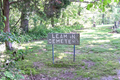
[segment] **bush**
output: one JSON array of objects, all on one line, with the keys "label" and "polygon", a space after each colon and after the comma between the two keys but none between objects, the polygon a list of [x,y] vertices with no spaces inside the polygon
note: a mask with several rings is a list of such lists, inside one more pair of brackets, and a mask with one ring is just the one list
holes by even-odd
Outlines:
[{"label": "bush", "polygon": [[47,29],[47,27],[43,25],[37,26],[30,30],[29,33],[24,34],[22,35],[18,35],[19,37],[18,36],[19,41],[23,43],[24,42],[28,42],[33,40],[37,40],[45,38],[47,38],[48,33],[68,33],[73,32],[71,31],[78,29],[76,30],[83,28],[84,26],[80,24],[75,24],[71,26],[55,26],[57,27]]},{"label": "bush", "polygon": [[15,41],[19,43],[19,41],[14,33],[12,33],[6,32],[6,33],[2,31],[1,30],[0,37],[0,42],[11,41],[9,42],[14,42]]},{"label": "bush", "polygon": [[77,29],[76,30],[84,28],[84,26],[78,22],[75,22],[73,26],[72,25],[73,29]]},{"label": "bush", "polygon": [[39,25],[41,26],[37,26],[32,29],[29,33],[30,33],[34,34],[38,36],[38,35],[41,36],[47,36],[47,32],[48,34],[50,32],[49,28],[48,30],[47,27],[43,25]]}]

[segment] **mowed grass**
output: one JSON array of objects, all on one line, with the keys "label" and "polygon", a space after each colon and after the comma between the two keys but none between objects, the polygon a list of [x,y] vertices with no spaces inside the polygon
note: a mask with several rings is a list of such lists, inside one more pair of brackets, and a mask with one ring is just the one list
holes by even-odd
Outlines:
[{"label": "mowed grass", "polygon": [[[89,29],[85,29],[77,31],[75,32],[80,33],[80,45],[76,45],[76,53],[75,62],[73,62],[73,45],[54,45],[54,58],[55,64],[52,63],[52,45],[49,45],[47,44],[47,40],[35,41],[30,43],[22,44],[23,47],[28,47],[28,49],[26,49],[27,55],[25,55],[25,60],[19,61],[18,63],[20,68],[24,74],[29,74],[30,76],[31,72],[33,75],[40,74],[44,74],[50,77],[58,77],[59,79],[78,80],[82,79],[95,80],[100,80],[104,77],[110,76],[114,79],[119,79],[117,71],[120,70],[120,66],[119,62],[120,58],[120,34],[113,33],[109,33],[113,30],[109,29],[109,27],[105,26],[101,27],[98,27]],[[66,72],[69,72],[72,77],[69,76],[68,77]],[[64,74],[64,78],[63,76]]]}]

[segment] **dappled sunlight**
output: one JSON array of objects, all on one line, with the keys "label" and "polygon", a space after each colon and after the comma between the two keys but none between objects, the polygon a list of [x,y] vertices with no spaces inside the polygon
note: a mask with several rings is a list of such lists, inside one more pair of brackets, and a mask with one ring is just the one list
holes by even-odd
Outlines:
[{"label": "dappled sunlight", "polygon": [[82,31],[86,32],[84,33],[88,33],[95,32],[95,30],[87,29]]},{"label": "dappled sunlight", "polygon": [[45,47],[47,45],[36,45],[39,47]]},{"label": "dappled sunlight", "polygon": [[0,58],[0,62],[4,62],[6,60],[4,58]]},{"label": "dappled sunlight", "polygon": [[0,58],[7,57],[7,55],[0,55]]},{"label": "dappled sunlight", "polygon": [[120,38],[120,34],[113,34],[115,35],[111,36],[113,38]]},{"label": "dappled sunlight", "polygon": [[24,43],[20,45],[23,46],[32,46],[36,44],[31,43]]},{"label": "dappled sunlight", "polygon": [[114,26],[114,24],[105,24],[107,25],[103,24],[105,25],[98,25],[95,27],[105,27]]},{"label": "dappled sunlight", "polygon": [[25,62],[29,62],[29,60],[25,60]]},{"label": "dappled sunlight", "polygon": [[40,44],[44,43],[44,41],[36,41],[33,43],[38,44],[39,43]]},{"label": "dappled sunlight", "polygon": [[60,59],[62,59],[63,58],[68,56],[63,53],[60,53],[58,57]]},{"label": "dappled sunlight", "polygon": [[22,44],[14,43],[13,44],[12,43],[13,47],[19,50],[20,49],[25,49],[25,47],[23,46],[20,45]]},{"label": "dappled sunlight", "polygon": [[91,42],[95,43],[99,43],[110,42],[110,40],[94,40]]},{"label": "dappled sunlight", "polygon": [[89,47],[93,47],[97,45],[91,45],[93,44],[89,45]]},{"label": "dappled sunlight", "polygon": [[27,49],[23,46],[17,46],[13,48],[17,48],[18,50],[23,49]]},{"label": "dappled sunlight", "polygon": [[31,49],[34,48],[30,46],[27,48]]},{"label": "dappled sunlight", "polygon": [[0,47],[0,53],[4,52],[6,50],[5,45],[6,44],[1,44]]},{"label": "dappled sunlight", "polygon": [[0,62],[4,62],[6,58],[10,58],[8,57],[10,56],[4,54],[0,55]]},{"label": "dappled sunlight", "polygon": [[92,37],[92,35],[88,35],[86,34],[84,35],[80,35],[80,37],[88,37],[86,38],[91,37]]},{"label": "dappled sunlight", "polygon": [[109,48],[109,50],[115,50],[113,48]]},{"label": "dappled sunlight", "polygon": [[25,48],[25,46],[32,46],[30,47],[28,48],[33,48],[35,46],[41,47],[45,47],[44,43],[43,45],[44,41],[35,41],[30,43],[25,43],[21,45]]},{"label": "dappled sunlight", "polygon": [[91,22],[87,22],[87,23],[84,24],[83,22],[83,24],[85,28],[89,28],[93,26],[92,25]]},{"label": "dappled sunlight", "polygon": [[94,37],[92,38],[97,39],[101,38],[103,37]]}]

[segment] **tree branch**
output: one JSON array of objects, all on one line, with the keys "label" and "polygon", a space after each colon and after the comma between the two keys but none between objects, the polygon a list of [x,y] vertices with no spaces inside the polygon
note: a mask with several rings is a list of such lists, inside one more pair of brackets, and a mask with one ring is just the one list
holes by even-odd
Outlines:
[{"label": "tree branch", "polygon": [[13,25],[16,26],[17,25],[21,18],[20,16],[19,20]]},{"label": "tree branch", "polygon": [[16,22],[12,28],[12,29],[15,28],[15,27],[21,19],[21,16],[17,22]]}]

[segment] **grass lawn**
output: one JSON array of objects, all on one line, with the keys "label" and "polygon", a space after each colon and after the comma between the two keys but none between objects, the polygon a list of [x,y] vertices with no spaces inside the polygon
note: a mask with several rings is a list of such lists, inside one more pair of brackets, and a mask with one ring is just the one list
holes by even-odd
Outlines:
[{"label": "grass lawn", "polygon": [[[27,55],[25,55],[25,59],[21,61],[18,62],[18,64],[24,75],[29,75],[29,78],[33,78],[36,80],[119,80],[120,78],[120,66],[119,62],[120,58],[120,34],[114,33],[110,33],[112,30],[108,28],[110,27],[105,26],[101,27],[91,28],[81,30],[77,30],[74,32],[80,33],[80,45],[76,45],[76,58],[74,63],[73,60],[73,45],[55,45],[54,48],[55,55],[54,56],[55,60],[55,64],[52,63],[52,45],[48,45],[47,42],[47,40],[43,40],[31,42],[30,43],[20,44],[24,47],[27,47],[26,51]],[[27,80],[27,76],[26,79]]]}]

